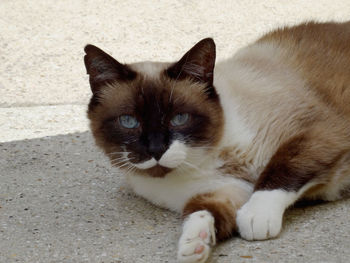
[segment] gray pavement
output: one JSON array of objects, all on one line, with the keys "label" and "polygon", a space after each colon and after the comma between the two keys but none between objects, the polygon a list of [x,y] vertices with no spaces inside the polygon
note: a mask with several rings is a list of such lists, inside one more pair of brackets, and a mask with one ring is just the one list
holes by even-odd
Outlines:
[{"label": "gray pavement", "polygon": [[[278,26],[294,24],[306,20],[348,20],[350,12],[349,0],[265,1],[255,0],[245,1],[217,0],[142,1],[138,0],[34,0],[0,0],[0,263],[25,262],[44,262],[139,263],[175,262],[176,248],[181,228],[181,220],[178,215],[156,207],[133,194],[128,188],[119,172],[111,167],[100,151],[95,147],[88,129],[88,124],[85,113],[90,94],[87,77],[83,64],[83,46],[88,43],[95,44],[113,55],[122,62],[133,62],[143,60],[174,60],[200,39],[209,36],[216,40],[218,60],[227,57],[265,32]],[[284,230],[278,239],[261,242],[247,242],[236,237],[218,246],[213,252],[212,262],[350,262],[350,199],[341,201],[291,209],[287,212]]]},{"label": "gray pavement", "polygon": [[[1,179],[0,188],[0,262],[114,262],[132,263],[137,262],[175,262],[177,241],[181,230],[181,220],[178,215],[154,206],[133,194],[124,182],[122,174],[110,166],[103,154],[95,147],[90,133],[86,132],[35,139],[0,143],[0,152]],[[218,246],[214,251],[211,262],[349,262],[350,252],[350,200],[341,201],[291,209],[287,213],[283,232],[278,239],[261,242],[248,242],[236,237]]]}]

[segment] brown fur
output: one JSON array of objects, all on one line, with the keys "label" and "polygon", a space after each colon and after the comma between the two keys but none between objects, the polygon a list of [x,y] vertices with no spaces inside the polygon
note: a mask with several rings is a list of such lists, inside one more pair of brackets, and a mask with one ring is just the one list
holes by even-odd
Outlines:
[{"label": "brown fur", "polygon": [[[314,186],[307,190],[304,196],[310,198],[321,198],[327,200],[333,200],[340,197],[342,192],[348,192],[350,183],[350,47],[350,23],[308,23],[294,27],[277,30],[261,38],[257,43],[275,46],[282,51],[281,58],[285,65],[299,74],[307,86],[296,86],[292,93],[297,96],[286,101],[285,108],[276,108],[274,103],[265,102],[262,106],[278,112],[279,116],[275,121],[275,125],[266,133],[263,122],[252,148],[247,152],[242,152],[234,147],[226,147],[221,152],[220,157],[224,162],[219,171],[254,184],[256,190],[264,190],[283,189],[287,191],[298,191],[304,186],[309,183]],[[237,198],[233,193],[221,190],[193,197],[184,208],[184,215],[203,209],[209,210],[214,216],[218,239],[223,239],[230,236],[231,232],[235,230],[235,216],[237,207],[228,200]],[[252,154],[258,150],[254,146],[269,142],[276,151],[258,178],[248,172]],[[267,74],[278,70],[281,66],[271,60],[252,56],[241,61],[255,67],[261,72]],[[259,105],[259,93],[248,96],[251,101],[252,108],[247,110],[256,111],[258,117],[260,112]],[[288,114],[287,107],[294,107]],[[283,93],[288,92],[287,88]],[[340,189],[340,194],[336,193]]]},{"label": "brown fur", "polygon": [[324,179],[320,178],[328,175],[330,170],[335,166],[340,158],[349,151],[350,141],[347,141],[345,136],[338,131],[322,125],[320,126],[315,126],[311,129],[309,129],[282,145],[272,158],[262,174],[259,178],[255,188],[258,190],[263,190],[277,189],[281,188],[290,191],[297,191],[307,183],[314,179],[323,183]]},{"label": "brown fur", "polygon": [[[143,100],[140,95],[147,92],[159,96],[157,101],[163,101],[165,109],[171,105],[175,112],[178,109],[182,111],[189,112],[199,115],[204,116],[209,123],[196,135],[201,140],[193,142],[193,146],[215,146],[219,141],[222,135],[223,125],[222,111],[218,100],[208,100],[206,94],[202,91],[205,87],[201,84],[187,79],[175,81],[169,78],[165,74],[159,79],[149,79],[139,74],[133,81],[110,84],[100,92],[98,99],[100,103],[89,109],[88,113],[91,129],[94,135],[96,142],[112,160],[120,155],[112,153],[117,152],[123,151],[118,144],[113,143],[113,129],[107,126],[108,122],[123,114],[129,114],[134,112],[135,102],[139,108],[143,107]],[[155,177],[162,177],[172,169],[160,167],[155,167],[147,170],[139,170],[139,173]],[[169,101],[171,91],[173,101]],[[135,157],[131,152],[130,157]],[[204,103],[207,107],[203,107]]]},{"label": "brown fur", "polygon": [[341,114],[346,114],[349,118],[350,114],[350,55],[350,22],[344,23],[317,23],[311,22],[294,27],[277,30],[260,39],[259,42],[270,42],[276,44],[286,50],[288,55],[292,56],[291,63],[307,81],[309,87],[316,92],[325,104],[331,107]]},{"label": "brown fur", "polygon": [[[84,60],[93,94],[88,109],[88,116],[93,134],[97,143],[118,167],[128,169],[132,168],[140,174],[148,175],[152,177],[162,177],[172,170],[158,165],[149,170],[141,170],[132,165],[142,163],[149,159],[159,160],[175,140],[180,139],[190,146],[200,146],[211,147],[217,145],[222,135],[223,123],[223,115],[219,98],[213,85],[213,72],[215,61],[215,42],[209,38],[199,42],[191,49],[176,63],[137,63],[129,65],[123,65],[100,49],[92,45],[88,45],[84,48],[86,53]],[[182,114],[187,114],[188,118],[184,125],[171,125],[172,118]],[[125,128],[120,122],[120,116],[131,118],[137,125],[132,128]],[[123,156],[127,152],[127,157]]]},{"label": "brown fur", "polygon": [[216,238],[220,241],[220,240],[224,240],[232,236],[237,230],[235,219],[237,210],[248,200],[250,193],[246,192],[240,188],[233,189],[232,187],[225,187],[220,189],[213,192],[198,195],[190,199],[183,210],[183,216],[185,217],[194,212],[202,210],[206,210],[210,212],[215,219]]},{"label": "brown fur", "polygon": [[307,83],[307,87],[315,96],[315,106],[310,107],[309,111],[315,116],[305,121],[298,132],[287,141],[281,145],[260,177],[255,189],[269,189],[284,188],[288,190],[297,190],[312,180],[319,180],[321,184],[327,177],[333,174],[328,172],[334,167],[342,156],[350,151],[350,45],[350,22],[346,23],[327,23],[323,24],[309,23],[294,27],[281,29],[267,35],[257,42],[264,43],[268,42],[278,46],[284,50],[285,61],[298,71]]},{"label": "brown fur", "polygon": [[218,170],[224,175],[233,176],[236,178],[241,179],[254,184],[256,180],[255,179],[249,172],[246,168],[247,166],[247,162],[249,162],[249,160],[243,156],[242,155],[239,149],[236,149],[231,147],[227,147],[222,150],[221,151],[219,157],[224,163],[222,166],[220,166]]}]

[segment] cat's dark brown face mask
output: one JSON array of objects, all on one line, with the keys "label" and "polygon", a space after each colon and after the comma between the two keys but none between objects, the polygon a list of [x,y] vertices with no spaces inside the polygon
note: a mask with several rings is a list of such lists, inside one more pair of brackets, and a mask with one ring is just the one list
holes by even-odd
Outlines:
[{"label": "cat's dark brown face mask", "polygon": [[185,163],[196,166],[191,159],[191,149],[209,150],[218,143],[222,135],[223,123],[223,116],[218,95],[213,85],[213,72],[215,61],[215,45],[212,39],[204,39],[197,44],[176,63],[155,63],[149,62],[126,65],[121,64],[113,58],[95,46],[89,45],[85,47],[85,65],[90,78],[90,84],[93,94],[89,105],[88,114],[93,134],[97,143],[108,155],[115,166],[137,171],[147,175],[160,177]]}]

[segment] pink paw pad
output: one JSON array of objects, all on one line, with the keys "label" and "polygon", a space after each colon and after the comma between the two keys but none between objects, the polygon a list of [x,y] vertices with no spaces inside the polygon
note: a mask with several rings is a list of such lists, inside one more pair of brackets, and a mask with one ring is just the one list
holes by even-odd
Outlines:
[{"label": "pink paw pad", "polygon": [[204,230],[203,230],[199,233],[199,237],[203,240],[204,240],[208,237],[208,233]]},{"label": "pink paw pad", "polygon": [[202,245],[198,245],[195,249],[195,251],[193,251],[197,254],[201,254],[204,250],[206,248]]}]

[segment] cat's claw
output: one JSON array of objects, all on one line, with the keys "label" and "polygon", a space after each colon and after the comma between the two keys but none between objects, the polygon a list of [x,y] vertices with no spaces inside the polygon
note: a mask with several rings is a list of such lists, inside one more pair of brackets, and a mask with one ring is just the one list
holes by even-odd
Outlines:
[{"label": "cat's claw", "polygon": [[178,262],[183,263],[204,263],[208,259],[211,250],[211,246],[215,244],[215,238],[214,219],[212,215],[207,211],[202,210],[191,214],[184,224],[183,231],[179,241],[178,256]]},{"label": "cat's claw", "polygon": [[250,200],[237,212],[237,217],[236,219],[239,232],[242,238],[249,240],[263,240],[276,237],[280,233],[282,225],[283,214],[285,209],[286,208],[281,200],[277,198],[273,198],[276,194],[271,191],[262,191],[259,193],[254,193]]}]

